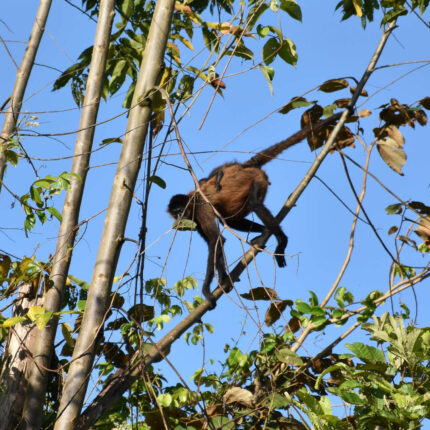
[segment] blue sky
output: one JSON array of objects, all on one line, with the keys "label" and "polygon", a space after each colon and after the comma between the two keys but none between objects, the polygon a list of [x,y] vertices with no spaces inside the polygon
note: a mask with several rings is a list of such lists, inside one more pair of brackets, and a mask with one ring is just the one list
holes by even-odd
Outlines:
[{"label": "blue sky", "polygon": [[[349,76],[360,78],[372,55],[381,35],[379,17],[363,31],[358,19],[340,22],[341,15],[333,10],[337,2],[302,1],[303,23],[294,22],[284,14],[280,15],[284,34],[295,42],[300,57],[295,68],[276,60],[273,97],[261,72],[257,70],[238,74],[252,64],[236,60],[226,74],[224,97],[217,97],[201,130],[197,129],[213,95],[209,86],[180,125],[181,137],[191,152],[211,152],[190,157],[197,176],[203,177],[219,164],[233,159],[246,160],[254,152],[285,138],[298,129],[300,111],[286,116],[275,113],[260,121],[295,96],[300,95],[328,79]],[[338,273],[346,255],[352,217],[319,181],[314,180],[281,226],[289,237],[287,269],[275,269],[271,256],[261,254],[236,286],[238,292],[247,292],[250,281],[253,287],[263,285],[276,288],[280,297],[308,301],[309,289],[323,297]],[[69,67],[83,50],[92,44],[96,25],[65,2],[54,2],[26,95],[24,110],[38,113],[40,125],[35,130],[40,133],[62,133],[78,129],[79,115],[68,88],[52,93],[52,85],[60,71]],[[170,195],[193,189],[192,179],[185,171],[171,165],[185,166],[180,156],[170,156],[157,174],[167,182],[166,190],[153,187],[147,243],[153,245],[147,250],[146,278],[165,277],[170,285],[188,274],[203,279],[207,252],[205,243],[194,233],[190,245],[190,233],[178,233],[167,261],[166,255],[174,236],[166,209]],[[246,330],[239,343],[244,351],[256,347],[267,303],[259,301],[259,309],[244,312],[234,291],[230,297],[221,299],[216,310],[205,315],[204,320],[215,326],[215,333],[205,337],[205,355],[201,347],[174,345],[170,359],[186,379],[209,358],[223,359],[222,348]],[[430,94],[428,66],[415,70],[420,63],[381,69],[374,73],[366,88],[371,97],[359,107],[374,111],[370,118],[363,119],[364,139],[368,145],[373,137],[371,130],[378,125],[376,108],[394,98],[403,103],[412,103]],[[402,128],[406,139],[407,162],[403,178],[389,169],[374,149],[369,170],[404,200],[419,200],[429,204],[428,128],[417,126],[415,130]],[[358,302],[374,289],[387,291],[389,260],[369,226],[359,221],[351,264],[340,284],[352,291]],[[37,225],[27,240],[22,229],[25,214],[4,190],[0,196],[0,248],[20,257],[36,253],[37,259],[46,260],[54,252],[58,225],[55,220],[44,226]],[[276,213],[307,170],[314,157],[305,143],[284,153],[266,168],[272,184],[266,200],[267,207]],[[400,20],[378,64],[383,65],[429,59],[429,31],[414,15]],[[114,144],[93,154],[80,219],[90,218],[107,206],[120,145]],[[24,51],[36,11],[36,2],[14,0],[1,12],[0,33],[18,65]],[[97,252],[104,219],[103,212],[90,221],[75,250],[70,273],[89,282]],[[393,237],[387,235],[388,228],[398,223],[398,217],[385,215],[385,207],[397,201],[370,178],[364,205],[385,243],[393,250]],[[50,139],[46,137],[25,137],[24,144],[31,157],[58,158],[72,155],[76,135],[71,134]],[[356,205],[337,154],[331,154],[317,173],[353,211]],[[416,309],[411,290],[407,290],[393,299],[394,310],[400,311],[399,302],[408,303],[420,326],[429,326],[430,320],[424,305],[430,301],[429,280],[415,288],[419,303]],[[28,191],[29,184],[36,179],[29,165],[23,160],[17,167],[10,167],[4,181],[18,196]],[[0,101],[5,100],[11,92],[16,72],[15,66],[1,45],[1,70]],[[125,129],[127,116],[123,115],[97,127],[94,145],[95,150],[105,138],[121,135]],[[125,112],[121,105],[126,92],[122,92],[100,107],[99,122]],[[59,161],[34,161],[41,177],[70,169],[71,159]],[[314,353],[344,331],[346,327],[333,329],[306,344],[303,353]],[[134,204],[128,222],[126,236],[137,239],[140,223],[139,208]],[[134,244],[126,242],[117,270],[118,276],[128,267],[135,252]],[[241,254],[240,243],[227,233],[227,257],[232,264]],[[332,96],[315,91],[306,97],[310,100],[319,99],[323,104],[350,94],[345,91]],[[423,265],[429,260],[406,251],[404,264]],[[347,154],[362,164],[365,154],[358,141],[355,149],[346,149]],[[361,185],[361,171],[351,166],[350,170],[357,190]],[[127,286],[122,288],[121,295],[133,301],[133,291]],[[135,193],[142,196],[143,169]],[[170,142],[168,152],[179,153],[176,142]],[[271,238],[268,249],[273,250],[275,241]],[[61,210],[61,199],[57,199],[56,208]],[[204,53],[195,60],[203,63]]]}]

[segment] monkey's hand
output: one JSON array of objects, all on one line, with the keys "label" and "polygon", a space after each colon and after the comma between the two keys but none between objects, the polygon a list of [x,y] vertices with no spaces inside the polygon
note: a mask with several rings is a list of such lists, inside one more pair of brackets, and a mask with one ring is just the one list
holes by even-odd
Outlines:
[{"label": "monkey's hand", "polygon": [[[286,267],[287,264],[285,258],[283,254],[285,250],[285,246],[283,245],[278,245],[276,249],[275,250],[275,258],[277,263],[279,267]],[[267,238],[266,232],[252,239],[250,243],[254,246],[261,249],[265,249],[265,245],[264,243]]]}]

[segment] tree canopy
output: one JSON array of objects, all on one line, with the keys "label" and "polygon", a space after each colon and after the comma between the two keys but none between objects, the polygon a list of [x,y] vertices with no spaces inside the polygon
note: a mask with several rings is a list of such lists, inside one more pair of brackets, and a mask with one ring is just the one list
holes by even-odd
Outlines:
[{"label": "tree canopy", "polygon": [[[336,4],[282,0],[260,1],[86,0],[51,4],[51,0],[41,0],[37,8],[16,0],[1,23],[5,77],[1,93],[3,121],[0,145],[0,228],[3,238],[0,248],[0,410],[4,419],[0,428],[50,429],[127,428],[146,429],[310,429],[420,428],[430,416],[429,377],[430,324],[424,305],[429,295],[430,207],[428,201],[427,113],[430,109],[426,68],[430,62],[422,53],[430,28],[426,0],[343,0]],[[231,229],[228,219],[219,222],[226,262],[235,289],[227,295],[218,279],[211,284],[219,304],[212,312],[198,290],[205,275],[207,249],[192,220],[170,221],[165,210],[171,195],[200,189],[198,180],[226,161],[244,162],[258,152],[334,114],[337,119],[264,166],[271,183],[266,203],[289,237],[286,269],[275,268],[273,238],[265,235],[257,248],[249,244],[254,236]]]}]

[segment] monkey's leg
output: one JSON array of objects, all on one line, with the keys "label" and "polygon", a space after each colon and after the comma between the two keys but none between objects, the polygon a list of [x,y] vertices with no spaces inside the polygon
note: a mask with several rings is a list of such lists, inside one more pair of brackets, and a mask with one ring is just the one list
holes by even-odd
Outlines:
[{"label": "monkey's leg", "polygon": [[267,208],[263,204],[262,186],[258,181],[254,181],[251,187],[249,199],[248,203],[248,207],[261,219],[267,230],[277,238],[278,244],[275,250],[275,257],[279,267],[286,267],[286,261],[284,255],[283,255],[288,242],[288,239],[282,230],[278,222]]},{"label": "monkey's leg", "polygon": [[228,226],[236,230],[237,230],[249,233],[252,232],[257,232],[262,233],[265,229],[265,227],[260,224],[256,223],[245,218],[244,218],[240,220],[228,220],[227,222]]},{"label": "monkey's leg", "polygon": [[210,309],[214,309],[216,306],[216,301],[210,289],[211,282],[214,277],[214,266],[216,267],[219,277],[219,283],[224,286],[224,291],[229,292],[234,287],[225,269],[224,258],[222,248],[222,246],[225,240],[220,234],[218,238],[211,238],[208,242],[209,249],[206,274],[202,289],[203,296],[210,302]]},{"label": "monkey's leg", "polygon": [[205,278],[202,288],[202,292],[206,300],[208,300],[210,304],[210,309],[214,309],[216,306],[216,301],[213,295],[210,290],[210,285],[212,280],[214,276],[214,259],[215,255],[216,241],[211,238],[208,242],[208,249],[209,247],[207,266]]},{"label": "monkey's leg", "polygon": [[223,287],[224,291],[227,292],[231,291],[233,287],[231,280],[226,270],[226,263],[224,258],[223,245],[225,241],[224,237],[220,235],[220,240],[217,241],[216,248],[216,259],[215,263],[219,277],[219,282]]}]

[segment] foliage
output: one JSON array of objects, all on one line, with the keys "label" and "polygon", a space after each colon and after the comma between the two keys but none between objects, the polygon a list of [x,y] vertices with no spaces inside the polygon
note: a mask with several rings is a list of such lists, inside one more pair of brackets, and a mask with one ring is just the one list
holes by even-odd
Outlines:
[{"label": "foliage", "polygon": [[[148,378],[153,386],[133,387],[132,393],[141,392],[140,398],[128,399],[142,411],[142,428],[161,428],[163,421],[172,429],[192,428],[197,429],[204,428],[208,418],[215,427],[224,424],[227,428],[244,429],[265,427],[270,428],[307,428],[309,422],[317,429],[367,429],[378,425],[388,428],[411,429],[420,427],[421,421],[430,415],[430,378],[428,350],[430,346],[430,328],[418,328],[405,325],[405,319],[385,314],[364,325],[362,329],[370,334],[375,346],[358,342],[346,346],[352,353],[340,355],[328,352],[315,358],[300,356],[293,352],[285,335],[264,335],[258,349],[245,354],[236,347],[227,349],[227,356],[222,365],[223,371],[219,374],[198,370],[192,378],[198,389],[194,391],[182,383],[171,386],[165,385],[160,375],[155,375],[148,369]],[[117,410],[100,424],[100,428],[109,428],[119,417]],[[333,405],[350,412],[341,419]],[[125,397],[119,404],[126,402]],[[158,393],[154,399],[152,393]]]},{"label": "foliage", "polygon": [[[428,263],[420,265],[405,264],[402,252],[411,252],[417,258],[428,258],[430,251],[430,207],[422,201],[402,201],[393,195],[393,203],[386,208],[386,213],[396,220],[387,233],[394,239],[395,250],[387,267],[390,278],[390,292],[369,289],[359,297],[340,283],[325,299],[311,291],[295,300],[261,284],[240,295],[246,305],[265,312],[259,331],[257,346],[245,352],[237,344],[225,346],[225,355],[217,365],[211,358],[194,372],[189,385],[181,378],[175,385],[152,363],[144,367],[130,389],[96,424],[98,429],[130,428],[131,411],[137,411],[138,418],[134,428],[205,429],[209,423],[215,428],[255,429],[264,428],[366,429],[377,427],[404,429],[418,428],[430,414],[430,378],[429,367],[430,329],[414,327],[408,306],[401,304],[402,314],[377,316],[378,307],[393,295],[424,280],[429,274]],[[166,90],[172,103],[189,108],[204,88],[222,96],[226,89],[224,65],[230,61],[261,71],[271,91],[276,69],[280,61],[295,67],[298,60],[297,48],[276,19],[302,21],[302,10],[295,0],[233,2],[228,0],[176,2],[170,37],[158,86]],[[198,281],[190,275],[173,283],[163,274],[152,279],[143,273],[143,259],[149,259],[146,246],[135,253],[140,270],[134,276],[127,271],[113,279],[116,289],[108,296],[110,305],[96,338],[98,362],[93,369],[100,391],[149,354],[158,338],[194,313],[203,300],[198,296],[188,299],[198,288]],[[61,369],[50,383],[43,416],[47,428],[53,423],[69,363],[81,328],[90,282],[68,274],[61,312],[47,311],[43,305],[32,306],[20,315],[4,312],[13,305],[20,306],[18,292],[25,283],[32,285],[32,297],[42,297],[54,285],[50,277],[53,256],[42,262],[33,257],[14,257],[5,252],[0,255],[0,297],[6,304],[0,314],[0,343],[5,346],[9,335],[21,325],[34,325],[42,331],[52,318],[59,322],[62,337],[55,347],[52,368]],[[338,135],[333,151],[345,158],[344,148],[353,148],[362,135],[372,113],[378,122],[373,131],[374,142],[362,148],[370,153],[374,145],[382,161],[401,176],[406,162],[404,130],[426,125],[430,98],[424,95],[417,101],[391,99],[377,108],[352,113]],[[155,4],[152,0],[118,0],[115,5],[119,17],[110,41],[103,93],[104,100],[125,89],[124,107],[130,108]],[[325,80],[316,90],[325,102],[300,96],[290,99],[279,111],[284,116],[303,108],[300,125],[304,128],[351,106],[358,84],[355,78],[343,77]],[[77,174],[64,172],[57,176],[47,175],[32,182],[24,196],[14,195],[25,212],[24,230],[27,237],[39,220],[42,225],[51,218],[61,221],[61,213],[53,206],[62,191],[71,192],[73,182],[82,180]],[[422,14],[428,6],[428,0],[413,0],[411,5],[401,0],[341,0],[337,6],[344,20],[358,18],[364,27],[377,18],[382,27],[413,12]],[[341,337],[314,356],[298,352],[307,335],[319,336],[342,329],[348,322],[369,336],[369,342],[347,342],[348,355],[333,351]],[[70,85],[75,103],[81,107],[92,56],[92,46],[83,51],[76,62],[56,78],[54,91]],[[190,355],[216,331],[216,327],[199,319],[183,336]],[[165,122],[166,100],[156,88],[141,96],[138,103],[145,104],[150,94],[153,111],[152,137],[156,136]],[[3,148],[8,163],[13,166],[26,156],[18,134],[6,142]],[[310,135],[307,140],[310,151],[316,151],[325,144],[334,125]],[[164,191],[167,181],[148,168],[147,191],[153,183]],[[82,0],[83,7],[90,16],[98,17],[99,1]],[[177,230],[196,230],[196,223],[191,220],[181,220],[172,226]],[[201,42],[208,56],[200,64],[192,55]],[[143,221],[139,239],[140,246],[148,226]],[[133,301],[122,293],[135,286]],[[107,138],[100,146],[122,141],[118,138]],[[367,224],[372,225],[359,202]],[[369,97],[363,88],[359,96]],[[139,202],[146,212],[148,203]]]}]

